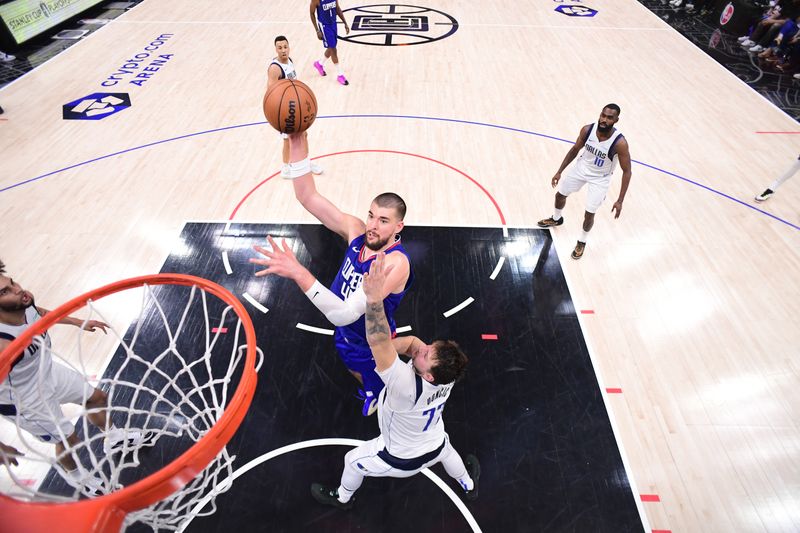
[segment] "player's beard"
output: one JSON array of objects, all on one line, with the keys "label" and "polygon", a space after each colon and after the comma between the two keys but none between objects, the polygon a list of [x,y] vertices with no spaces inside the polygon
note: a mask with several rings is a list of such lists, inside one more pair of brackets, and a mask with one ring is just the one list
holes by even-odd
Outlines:
[{"label": "player's beard", "polygon": [[30,302],[27,304],[21,301],[18,303],[11,305],[0,305],[0,310],[7,312],[14,312],[23,311],[28,308],[35,305],[34,299],[33,295],[29,293],[30,295]]},{"label": "player's beard", "polygon": [[599,123],[598,124],[598,131],[605,133],[609,132],[612,129],[613,125],[608,125],[604,126]]},{"label": "player's beard", "polygon": [[375,243],[370,243],[368,235],[365,240],[365,244],[367,248],[373,251],[380,251],[389,241],[389,237],[373,242]]}]

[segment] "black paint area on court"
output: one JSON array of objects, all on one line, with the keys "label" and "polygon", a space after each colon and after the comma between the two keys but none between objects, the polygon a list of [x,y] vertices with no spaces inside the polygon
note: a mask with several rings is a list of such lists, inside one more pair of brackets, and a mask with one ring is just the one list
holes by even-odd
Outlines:
[{"label": "black paint area on court", "polygon": [[[461,454],[474,453],[481,461],[480,498],[466,505],[484,532],[577,531],[642,531],[642,525],[561,267],[548,231],[510,228],[506,238],[498,228],[406,227],[402,239],[411,256],[417,280],[396,312],[397,327],[411,326],[413,334],[427,341],[448,337],[458,342],[471,359],[467,377],[454,388],[442,418],[454,446]],[[226,232],[224,224],[189,223],[162,270],[202,276],[221,284],[241,298],[246,292],[270,310],[265,314],[247,302],[265,358],[253,403],[244,422],[227,447],[236,458],[234,469],[275,449],[307,440],[329,438],[371,439],[379,435],[376,417],[362,418],[356,383],[336,354],[332,337],[296,328],[297,323],[333,329],[293,282],[276,277],[256,278],[253,273],[262,268],[247,262],[256,255],[251,246],[265,243],[265,235],[287,239],[300,261],[325,284],[332,282],[347,245],[333,233],[318,225],[233,224]],[[217,497],[215,514],[194,519],[187,531],[324,531],[415,532],[470,531],[470,526],[455,505],[432,481],[422,475],[406,479],[367,478],[356,496],[355,508],[346,512],[317,504],[310,495],[311,482],[338,485],[347,446],[325,446],[296,450],[265,461],[237,479],[231,490]],[[142,454],[143,466],[154,466],[176,439],[162,439],[151,452]],[[438,464],[432,470],[459,494],[458,486]],[[470,298],[475,301],[447,318],[443,314]],[[233,274],[226,274],[222,253],[227,252]],[[489,279],[502,257],[506,257],[494,280]],[[497,335],[496,340],[483,339],[482,335]],[[131,530],[147,530],[136,524]]]}]

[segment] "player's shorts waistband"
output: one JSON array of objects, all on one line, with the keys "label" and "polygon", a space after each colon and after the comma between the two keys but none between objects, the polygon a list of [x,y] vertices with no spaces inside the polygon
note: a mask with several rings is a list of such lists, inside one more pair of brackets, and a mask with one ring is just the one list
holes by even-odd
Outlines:
[{"label": "player's shorts waistband", "polygon": [[406,459],[398,458],[389,454],[385,448],[377,453],[378,457],[391,466],[399,470],[410,471],[416,470],[437,457],[443,449],[446,443],[446,439],[444,439],[441,445],[436,449],[432,451],[415,458]]}]

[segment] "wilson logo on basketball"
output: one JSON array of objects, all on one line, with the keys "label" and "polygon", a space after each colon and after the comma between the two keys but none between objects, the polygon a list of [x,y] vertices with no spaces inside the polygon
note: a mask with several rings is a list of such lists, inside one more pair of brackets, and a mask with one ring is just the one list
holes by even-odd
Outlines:
[{"label": "wilson logo on basketball", "polygon": [[725,7],[722,12],[720,18],[720,25],[726,25],[731,19],[734,13],[734,7],[732,2],[729,2]]},{"label": "wilson logo on basketball", "polygon": [[296,117],[296,103],[294,100],[290,100],[288,104],[288,115],[285,121],[285,133],[292,133],[295,131]]}]

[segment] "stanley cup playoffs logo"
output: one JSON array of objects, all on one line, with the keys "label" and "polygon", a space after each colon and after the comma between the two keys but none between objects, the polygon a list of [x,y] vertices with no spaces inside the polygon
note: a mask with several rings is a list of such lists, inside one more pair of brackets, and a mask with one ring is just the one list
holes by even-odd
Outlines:
[{"label": "stanley cup playoffs logo", "polygon": [[441,11],[424,7],[400,4],[378,4],[347,9],[343,12],[352,17],[351,30],[349,35],[337,34],[339,39],[354,43],[377,46],[403,46],[429,43],[449,37],[457,31],[458,23],[455,18]]}]

